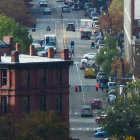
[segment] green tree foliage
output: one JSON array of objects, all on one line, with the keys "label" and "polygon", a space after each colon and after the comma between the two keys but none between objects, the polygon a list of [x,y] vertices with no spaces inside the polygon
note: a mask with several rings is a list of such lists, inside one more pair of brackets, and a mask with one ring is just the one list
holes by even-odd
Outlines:
[{"label": "green tree foliage", "polygon": [[109,135],[109,136],[116,135],[121,139],[124,139],[121,137],[126,136],[131,136],[135,137],[136,140],[140,138],[140,112],[140,95],[138,94],[140,90],[140,81],[138,80],[134,81],[133,81],[130,83],[128,85],[121,95],[118,96],[116,101],[112,106],[107,112],[107,119],[105,123],[105,128],[107,131]]},{"label": "green tree foliage", "polygon": [[108,36],[107,38],[106,36],[106,41],[105,41],[107,45],[108,46],[105,46],[101,48],[100,48],[99,52],[96,56],[95,60],[98,65],[100,65],[102,70],[107,73],[110,74],[111,70],[111,64],[113,60],[114,55],[115,56],[119,56],[119,52],[116,48],[116,39],[112,37]]},{"label": "green tree foliage", "polygon": [[0,13],[9,17],[15,18],[14,19],[18,22],[19,22],[20,25],[27,26],[31,26],[32,22],[33,21],[35,20],[31,17],[32,16],[28,14],[28,9],[26,4],[24,3],[27,1],[23,0],[1,0],[0,3]]},{"label": "green tree foliage", "polygon": [[4,35],[5,36],[13,36],[14,38],[14,43],[20,43],[21,45],[21,53],[26,53],[30,50],[29,49],[28,50],[29,46],[32,42],[33,41],[31,36],[30,36],[27,28],[22,27],[16,22],[15,21],[13,18],[5,17],[7,16],[0,15],[0,39],[2,39]]},{"label": "green tree foliage", "polygon": [[68,124],[60,120],[59,117],[57,117],[56,113],[52,111],[47,115],[46,112],[35,111],[30,114],[22,117],[22,118],[17,121],[13,121],[11,117],[12,116],[8,116],[0,117],[0,139],[3,140],[71,140],[73,139],[69,137],[69,128]]},{"label": "green tree foliage", "polygon": [[45,112],[36,111],[25,117],[20,121],[17,123],[16,128],[17,128],[16,135],[16,140],[51,140],[71,140],[71,138],[69,136],[69,128],[67,124],[63,122],[58,118],[54,112],[50,112],[49,116],[48,114],[47,116]]}]

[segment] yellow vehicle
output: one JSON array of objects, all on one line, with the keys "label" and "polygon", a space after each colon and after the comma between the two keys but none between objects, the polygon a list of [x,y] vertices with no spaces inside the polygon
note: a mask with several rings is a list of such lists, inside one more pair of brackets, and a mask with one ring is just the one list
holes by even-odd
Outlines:
[{"label": "yellow vehicle", "polygon": [[87,78],[96,78],[96,69],[94,68],[87,68],[89,67],[85,68],[84,73],[84,77]]}]

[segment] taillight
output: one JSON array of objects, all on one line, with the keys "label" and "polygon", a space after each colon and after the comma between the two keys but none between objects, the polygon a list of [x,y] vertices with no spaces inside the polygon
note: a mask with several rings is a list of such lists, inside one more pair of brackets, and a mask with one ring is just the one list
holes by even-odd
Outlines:
[{"label": "taillight", "polygon": [[92,112],[92,110],[89,110],[89,112]]},{"label": "taillight", "polygon": [[84,112],[83,108],[81,111],[82,112]]}]

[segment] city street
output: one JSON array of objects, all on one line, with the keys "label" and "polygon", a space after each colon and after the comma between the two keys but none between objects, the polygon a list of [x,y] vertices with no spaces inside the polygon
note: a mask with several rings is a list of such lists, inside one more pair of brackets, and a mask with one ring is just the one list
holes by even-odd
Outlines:
[{"label": "city street", "polygon": [[[90,105],[90,102],[92,98],[102,99],[103,95],[103,94],[100,89],[99,89],[98,93],[95,88],[96,82],[97,84],[96,79],[85,79],[84,76],[84,70],[79,69],[80,65],[80,61],[83,55],[90,52],[97,52],[97,50],[95,49],[91,49],[91,42],[93,41],[94,37],[92,36],[91,40],[81,40],[80,37],[80,22],[81,18],[85,19],[83,10],[77,11],[72,11],[72,9],[70,13],[63,13],[63,21],[60,17],[61,11],[61,7],[65,4],[62,2],[57,2],[54,0],[48,0],[48,7],[50,7],[52,11],[52,15],[43,15],[42,10],[43,12],[43,7],[39,7],[39,0],[34,0],[33,2],[34,6],[30,9],[30,11],[36,19],[37,22],[36,27],[36,31],[32,32],[30,28],[30,30],[31,36],[32,34],[33,39],[43,39],[45,33],[46,34],[50,34],[55,33],[57,37],[58,49],[58,53],[55,57],[59,56],[61,48],[68,48],[71,50],[70,42],[74,40],[74,51],[75,55],[73,55],[74,64],[71,67],[70,65],[69,74],[70,94],[69,98],[69,102],[70,128],[70,135],[73,137],[79,137],[80,140],[97,140],[95,139],[102,140],[99,138],[94,138],[93,133],[94,135],[94,128],[97,128],[98,126],[94,119],[97,114],[100,110],[93,110],[93,117],[81,117],[80,112],[82,106],[85,105]],[[74,23],[75,25],[75,32],[70,31],[66,31],[66,27],[67,23]],[[81,86],[82,90],[81,92],[75,92],[75,86]],[[51,31],[46,31],[46,27],[49,25],[51,29]]]}]

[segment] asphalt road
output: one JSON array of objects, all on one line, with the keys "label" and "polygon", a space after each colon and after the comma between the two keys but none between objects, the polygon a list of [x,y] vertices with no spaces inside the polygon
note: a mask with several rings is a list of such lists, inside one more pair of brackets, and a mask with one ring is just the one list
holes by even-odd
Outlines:
[{"label": "asphalt road", "polygon": [[[73,137],[79,137],[80,140],[97,140],[95,139],[102,140],[99,138],[94,138],[93,135],[94,134],[93,129],[97,127],[98,127],[98,125],[95,121],[94,119],[97,114],[100,110],[93,110],[94,115],[92,116],[94,117],[87,117],[81,118],[80,114],[80,110],[83,105],[90,105],[90,103],[91,99],[95,98],[102,99],[104,95],[103,94],[99,89],[99,92],[95,91],[96,80],[94,79],[85,79],[84,76],[84,71],[79,69],[80,65],[80,62],[81,58],[84,54],[92,51],[93,52],[97,52],[97,50],[91,50],[91,43],[94,39],[94,37],[91,38],[91,40],[81,40],[80,37],[80,19],[83,18],[87,18],[85,17],[84,16],[84,11],[72,11],[72,9],[70,13],[63,13],[63,21],[60,17],[61,13],[61,7],[65,4],[62,2],[57,2],[54,0],[48,0],[48,7],[50,7],[52,11],[52,15],[43,15],[42,10],[43,12],[43,7],[39,7],[39,0],[33,0],[33,2],[34,6],[30,9],[30,13],[36,18],[37,23],[36,28],[37,28],[35,32],[32,32],[30,28],[30,34],[32,35],[33,39],[43,39],[45,33],[46,34],[53,34],[55,33],[57,35],[58,49],[60,52],[61,48],[67,48],[71,49],[70,46],[70,41],[74,41],[75,45],[74,49],[75,55],[73,58],[74,62],[73,66],[70,66],[69,72],[70,94],[69,98],[70,102],[69,106],[70,122],[70,135]],[[74,32],[70,31],[66,31],[66,26],[68,22],[73,23],[74,23],[76,27],[76,31]],[[75,86],[82,86],[82,91],[80,92],[75,92]],[[51,27],[51,31],[46,31],[47,24]],[[58,57],[61,54],[57,53]]]}]

